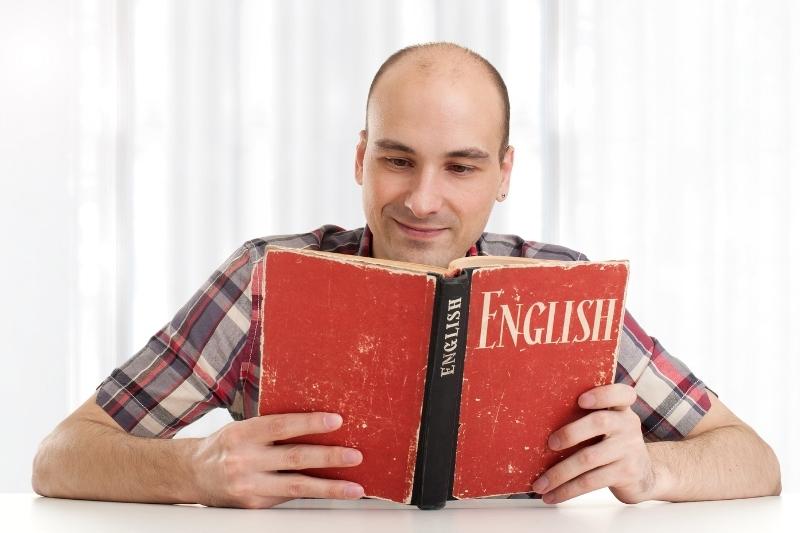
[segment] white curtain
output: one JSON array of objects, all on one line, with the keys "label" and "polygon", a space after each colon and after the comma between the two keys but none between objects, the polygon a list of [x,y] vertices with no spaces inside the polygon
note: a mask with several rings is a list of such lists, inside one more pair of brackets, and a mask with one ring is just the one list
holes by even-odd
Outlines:
[{"label": "white curtain", "polygon": [[[352,179],[353,155],[370,78],[386,56],[408,43],[450,39],[475,49],[494,63],[506,78],[512,101],[511,142],[518,148],[510,199],[496,210],[488,229],[564,244],[596,258],[628,258],[633,262],[629,307],[642,323],[778,449],[789,489],[800,472],[788,450],[800,447],[800,435],[789,417],[798,407],[798,351],[790,336],[798,316],[798,217],[791,207],[798,201],[798,105],[793,97],[800,89],[800,42],[790,29],[800,27],[799,7],[790,0],[730,2],[554,1],[228,1],[80,0],[75,31],[80,40],[79,153],[76,174],[78,273],[70,378],[72,407],[87,397],[110,370],[140,348],[236,246],[255,236],[306,231],[327,222],[352,228],[363,224],[359,191]],[[222,411],[181,434],[204,434],[227,420]]]},{"label": "white curtain", "polygon": [[559,2],[559,59],[558,63],[559,157],[557,180],[559,241],[599,258],[625,257],[632,261],[628,307],[651,335],[657,336],[670,352],[684,360],[733,411],[760,432],[774,447],[782,462],[785,488],[797,490],[800,466],[792,451],[800,448],[800,430],[793,421],[800,404],[800,349],[794,339],[800,317],[800,217],[796,208],[800,200],[800,38],[800,4],[793,1],[579,1]]}]

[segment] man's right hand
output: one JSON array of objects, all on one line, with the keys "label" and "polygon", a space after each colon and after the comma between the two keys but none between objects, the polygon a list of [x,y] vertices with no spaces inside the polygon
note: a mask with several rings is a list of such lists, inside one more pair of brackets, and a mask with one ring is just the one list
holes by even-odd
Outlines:
[{"label": "man's right hand", "polygon": [[197,502],[208,506],[252,508],[268,508],[294,498],[304,497],[346,499],[358,499],[364,495],[363,488],[358,484],[346,481],[317,478],[298,473],[280,471],[316,468],[353,466],[362,462],[362,455],[358,450],[344,447],[303,444],[273,444],[276,441],[304,435],[332,432],[341,426],[342,418],[337,414],[316,412],[267,415],[230,423],[209,436],[199,440],[191,461]]},{"label": "man's right hand", "polygon": [[[347,481],[316,478],[291,471],[317,467],[344,467],[361,463],[361,452],[343,447],[297,444],[273,444],[279,440],[305,435],[331,432],[341,426],[341,416],[333,414],[332,423],[326,424],[327,413],[301,413],[264,416],[230,423],[206,438],[146,438],[126,433],[104,409],[96,404],[96,392],[56,427],[40,444],[33,464],[32,487],[41,496],[94,500],[157,503],[199,503],[211,506],[267,508],[297,497],[356,498],[363,496],[363,487]],[[349,460],[344,452],[355,452],[355,458]]]}]

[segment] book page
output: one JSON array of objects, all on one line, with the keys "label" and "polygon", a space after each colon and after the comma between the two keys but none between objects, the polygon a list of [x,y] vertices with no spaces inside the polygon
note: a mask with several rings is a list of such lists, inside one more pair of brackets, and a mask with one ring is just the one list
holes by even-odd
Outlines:
[{"label": "book page", "polygon": [[296,253],[316,256],[343,263],[356,263],[368,265],[379,268],[398,270],[419,273],[431,273],[441,275],[445,275],[449,270],[437,266],[375,258],[314,250],[296,249],[281,247],[272,245],[268,245],[266,249],[289,251]]},{"label": "book page", "polygon": [[[587,261],[566,261],[546,259],[525,258],[521,257],[493,256],[474,256],[455,259],[450,262],[448,272],[461,269],[499,266],[548,266],[569,268],[578,265],[587,263]],[[600,264],[606,264],[623,263],[626,261],[589,261],[589,263]]]}]

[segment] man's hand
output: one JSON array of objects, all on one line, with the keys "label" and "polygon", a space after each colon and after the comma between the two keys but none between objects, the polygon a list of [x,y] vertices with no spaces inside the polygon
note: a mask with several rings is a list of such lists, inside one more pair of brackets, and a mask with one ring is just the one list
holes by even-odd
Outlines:
[{"label": "man's hand", "polygon": [[361,485],[345,481],[316,478],[298,473],[283,473],[277,471],[313,468],[355,466],[363,460],[359,450],[342,447],[300,444],[272,444],[277,440],[311,434],[325,433],[338,429],[342,422],[341,415],[317,412],[268,415],[230,423],[211,435],[200,440],[192,459],[194,483],[200,493],[196,495],[197,502],[209,506],[253,508],[268,508],[294,498],[307,497],[347,499],[357,499],[365,495]]},{"label": "man's hand", "polygon": [[637,398],[633,388],[623,384],[614,384],[595,388],[581,395],[578,400],[579,407],[595,411],[553,432],[547,445],[554,450],[562,450],[596,437],[603,437],[600,442],[583,448],[546,471],[533,485],[533,491],[542,494],[544,503],[558,503],[600,488],[609,487],[618,499],[626,503],[634,503],[648,499],[655,480],[652,462],[643,438],[640,418],[629,408]]}]

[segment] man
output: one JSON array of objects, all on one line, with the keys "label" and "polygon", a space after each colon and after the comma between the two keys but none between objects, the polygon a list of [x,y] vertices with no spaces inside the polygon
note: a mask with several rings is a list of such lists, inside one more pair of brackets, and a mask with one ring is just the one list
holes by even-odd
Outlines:
[{"label": "man", "polygon": [[[34,462],[33,487],[40,495],[120,501],[183,502],[250,508],[269,507],[295,497],[360,498],[363,488],[347,481],[314,478],[294,471],[314,467],[346,467],[362,462],[359,450],[320,445],[273,445],[278,439],[336,430],[343,421],[337,413],[300,413],[255,417],[260,349],[254,341],[259,331],[257,286],[250,279],[267,242],[443,266],[456,257],[479,253],[579,260],[585,257],[566,248],[524,241],[516,237],[482,233],[494,203],[506,199],[515,152],[508,144],[509,105],[505,85],[496,70],[477,54],[452,44],[438,43],[402,49],[387,60],[373,79],[367,105],[367,123],[356,149],[355,179],[362,188],[367,227],[349,232],[329,225],[307,234],[250,240],[230,257],[205,285],[147,345],[100,385],[96,394],[61,423],[42,444]],[[676,359],[672,358],[627,315],[615,384],[592,389],[577,400],[590,414],[552,433],[548,445],[556,451],[598,436],[602,439],[550,468],[532,486],[547,503],[557,503],[597,488],[609,487],[620,501],[723,499],[780,493],[779,465],[771,449]],[[169,439],[176,431],[214,407],[227,407],[236,420],[202,439]]]}]

